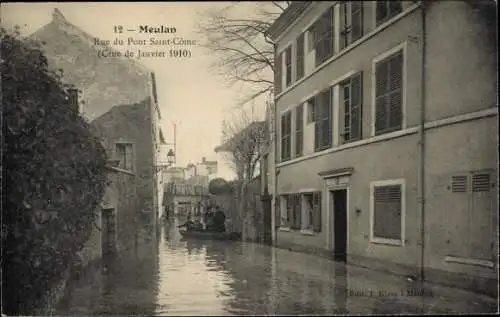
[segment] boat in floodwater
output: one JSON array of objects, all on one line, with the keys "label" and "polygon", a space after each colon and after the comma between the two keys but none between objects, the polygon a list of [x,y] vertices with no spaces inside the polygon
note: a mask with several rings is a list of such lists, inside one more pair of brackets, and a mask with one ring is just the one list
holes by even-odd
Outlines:
[{"label": "boat in floodwater", "polygon": [[190,230],[179,230],[180,234],[185,238],[201,239],[206,240],[222,240],[235,241],[240,240],[241,234],[237,232],[217,232],[202,230],[204,231]]}]

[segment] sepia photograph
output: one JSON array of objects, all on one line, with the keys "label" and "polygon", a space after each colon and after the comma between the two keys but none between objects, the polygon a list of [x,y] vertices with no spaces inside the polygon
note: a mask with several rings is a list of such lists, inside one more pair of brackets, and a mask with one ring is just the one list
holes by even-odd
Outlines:
[{"label": "sepia photograph", "polygon": [[1,243],[1,315],[6,316],[218,316],[499,315],[498,106],[498,33],[496,0],[444,0],[398,1],[367,0],[363,1],[182,1],[132,2],[3,2],[0,7]]}]

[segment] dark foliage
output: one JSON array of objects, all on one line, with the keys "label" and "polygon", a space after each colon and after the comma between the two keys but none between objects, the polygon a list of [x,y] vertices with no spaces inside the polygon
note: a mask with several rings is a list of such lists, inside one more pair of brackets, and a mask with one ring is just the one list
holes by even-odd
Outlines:
[{"label": "dark foliage", "polygon": [[69,103],[69,87],[61,82],[61,75],[48,71],[47,60],[39,48],[26,40],[2,30],[1,35],[1,88],[3,124],[3,174],[2,239],[2,297],[5,314],[28,314],[42,305],[48,290],[61,280],[63,275],[71,265],[75,254],[89,238],[96,216],[97,205],[102,198],[106,184],[106,154],[99,141],[91,133],[88,124]]}]

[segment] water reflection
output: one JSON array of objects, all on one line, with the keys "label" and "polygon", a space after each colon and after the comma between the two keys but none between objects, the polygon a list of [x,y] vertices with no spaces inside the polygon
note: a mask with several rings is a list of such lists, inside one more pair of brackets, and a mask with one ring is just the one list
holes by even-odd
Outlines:
[{"label": "water reflection", "polygon": [[[392,314],[442,312],[487,312],[495,309],[495,302],[466,292],[461,293],[433,285],[431,289],[433,296],[426,297],[402,296],[400,290],[407,290],[412,286],[400,278],[332,262],[310,255],[295,253],[262,245],[220,241],[183,240],[177,228],[179,221],[175,220],[165,225],[157,241],[130,254],[123,254],[114,262],[109,264],[110,270],[108,274],[101,274],[98,270],[77,281],[66,308],[60,310],[60,315],[158,315],[324,315],[388,313]],[[377,296],[378,292],[384,292],[385,296]]]}]

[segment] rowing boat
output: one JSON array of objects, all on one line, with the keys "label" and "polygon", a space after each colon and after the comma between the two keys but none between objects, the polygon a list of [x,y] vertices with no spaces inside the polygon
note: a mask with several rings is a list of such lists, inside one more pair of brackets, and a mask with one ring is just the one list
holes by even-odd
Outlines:
[{"label": "rowing boat", "polygon": [[234,241],[240,239],[240,234],[236,232],[217,232],[205,231],[183,230],[179,230],[179,231],[184,238],[206,239],[211,240],[230,240]]}]

